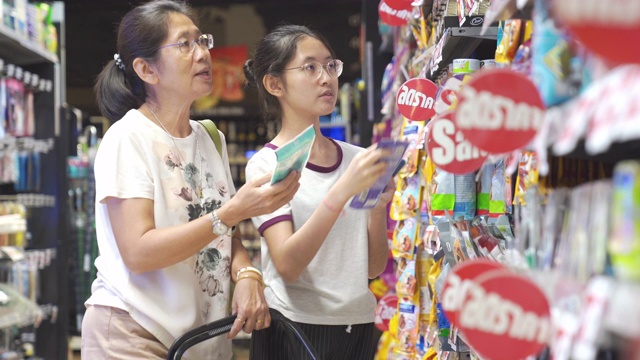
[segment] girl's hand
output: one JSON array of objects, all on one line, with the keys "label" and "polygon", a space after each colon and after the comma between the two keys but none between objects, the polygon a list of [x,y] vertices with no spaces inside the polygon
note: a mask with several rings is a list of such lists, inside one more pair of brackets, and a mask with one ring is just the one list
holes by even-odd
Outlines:
[{"label": "girl's hand", "polygon": [[232,302],[232,312],[238,316],[226,338],[232,339],[242,330],[246,333],[250,333],[254,330],[260,330],[269,327],[271,318],[270,319],[269,309],[265,299],[262,283],[256,278],[252,277],[247,279],[237,280],[235,287]]},{"label": "girl's hand", "polygon": [[346,192],[345,196],[350,197],[356,195],[372,186],[387,170],[387,164],[381,160],[389,155],[389,150],[378,149],[376,143],[356,155],[345,172],[340,178],[343,188]]},{"label": "girl's hand", "polygon": [[375,207],[371,211],[376,212],[380,211],[386,213],[387,205],[393,198],[395,191],[396,186],[392,178],[383,192],[380,196],[379,200]]}]

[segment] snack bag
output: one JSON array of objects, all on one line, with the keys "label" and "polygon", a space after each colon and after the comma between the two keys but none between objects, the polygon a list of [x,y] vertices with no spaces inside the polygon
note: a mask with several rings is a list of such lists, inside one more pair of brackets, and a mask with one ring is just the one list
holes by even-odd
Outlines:
[{"label": "snack bag", "polygon": [[422,129],[425,122],[421,121],[410,121],[405,118],[403,122],[402,133],[402,142],[408,143],[403,159],[405,160],[405,166],[400,170],[399,175],[401,177],[411,177],[416,173],[418,166],[418,162],[420,158],[418,145],[422,143],[422,139],[420,139],[420,135],[423,135]]},{"label": "snack bag", "polygon": [[640,165],[637,161],[627,160],[617,164],[614,170],[613,179],[613,196],[610,214],[611,231],[609,249],[615,275],[622,280],[635,281],[640,280],[640,172]]},{"label": "snack bag", "polygon": [[496,164],[492,178],[491,190],[489,208],[489,217],[496,218],[500,216],[511,212],[512,201],[511,194],[511,179],[506,170],[506,165],[504,160],[500,160]]},{"label": "snack bag", "polygon": [[477,207],[476,213],[478,216],[489,215],[490,202],[492,179],[496,164],[494,163],[485,163],[482,167],[480,177],[477,188],[477,199],[476,203]]},{"label": "snack bag", "polygon": [[526,205],[524,198],[524,194],[529,187],[538,185],[539,181],[538,161],[538,157],[536,153],[532,151],[526,151],[522,153],[518,166],[516,185],[514,200],[516,204]]},{"label": "snack bag", "polygon": [[503,20],[499,24],[499,40],[496,48],[495,59],[497,64],[508,65],[512,63],[515,57],[516,52],[521,42],[521,32],[523,20],[519,19]]},{"label": "snack bag", "polygon": [[397,187],[391,204],[390,215],[393,220],[398,220],[416,217],[419,213],[421,202],[422,189],[421,188],[421,175],[419,172],[409,177],[399,177],[397,183]]},{"label": "snack bag", "polygon": [[524,33],[522,41],[517,50],[511,65],[511,69],[515,71],[520,72],[527,75],[531,75],[531,64],[532,60],[531,55],[531,40],[533,29],[533,22],[529,20],[524,21],[525,27]]},{"label": "snack bag", "polygon": [[398,347],[394,350],[394,354],[403,355],[411,355],[415,354],[418,340],[419,324],[419,309],[418,296],[417,293],[411,298],[404,297],[399,299],[398,304]]},{"label": "snack bag", "polygon": [[570,46],[570,38],[557,27],[553,19],[549,14],[548,0],[535,0],[535,10],[533,17],[535,32],[531,40],[532,54],[532,79],[537,86],[544,103],[548,106],[559,104],[576,95],[578,90],[576,85],[571,83],[571,79],[573,51]]},{"label": "snack bag", "polygon": [[383,332],[378,342],[378,347],[375,355],[374,360],[395,360],[394,358],[393,351],[396,345],[396,341],[389,331],[385,331],[387,332]]},{"label": "snack bag", "polygon": [[405,267],[402,272],[402,274],[398,277],[398,281],[396,284],[396,292],[398,297],[402,297],[413,298],[416,293],[417,281],[416,275],[415,260],[408,260]]},{"label": "snack bag", "polygon": [[455,201],[453,215],[454,219],[457,219],[461,217],[466,220],[470,220],[475,217],[476,207],[476,191],[475,172],[463,175],[454,175]]},{"label": "snack bag", "polygon": [[453,212],[456,198],[455,191],[455,176],[452,174],[438,168],[437,167],[434,173],[433,180],[429,186],[430,187],[429,192],[431,199],[431,217],[435,223],[436,222],[445,215],[446,212]]},{"label": "snack bag", "polygon": [[415,217],[413,218],[408,218],[397,222],[392,243],[392,254],[394,258],[402,258],[413,259],[414,254],[415,242],[416,237],[419,232],[419,223]]}]

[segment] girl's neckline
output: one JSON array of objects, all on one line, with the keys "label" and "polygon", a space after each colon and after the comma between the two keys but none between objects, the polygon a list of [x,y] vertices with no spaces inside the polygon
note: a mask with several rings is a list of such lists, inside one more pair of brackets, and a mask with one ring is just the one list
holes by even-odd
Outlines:
[{"label": "girl's neckline", "polygon": [[[343,154],[341,146],[332,138],[327,138],[333,143],[337,150],[338,154],[337,160],[333,165],[327,166],[323,166],[311,163],[307,161],[306,168],[313,171],[321,173],[329,173],[335,171],[339,167],[341,163],[343,158]],[[271,143],[266,143],[265,147],[275,150],[279,147]]]}]

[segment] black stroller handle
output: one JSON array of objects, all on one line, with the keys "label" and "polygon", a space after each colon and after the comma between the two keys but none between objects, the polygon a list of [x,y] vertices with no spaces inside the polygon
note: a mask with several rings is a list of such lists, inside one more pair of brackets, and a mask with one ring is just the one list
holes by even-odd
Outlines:
[{"label": "black stroller handle", "polygon": [[[186,351],[191,347],[199,343],[212,338],[229,332],[238,315],[231,315],[231,316],[200,326],[189,331],[177,338],[171,346],[168,353],[167,360],[180,360]],[[308,339],[298,325],[286,318],[280,313],[270,308],[271,326],[282,326],[287,334],[288,341],[292,345],[297,341],[301,342],[308,356],[312,360],[319,360],[316,350],[313,348]]]}]

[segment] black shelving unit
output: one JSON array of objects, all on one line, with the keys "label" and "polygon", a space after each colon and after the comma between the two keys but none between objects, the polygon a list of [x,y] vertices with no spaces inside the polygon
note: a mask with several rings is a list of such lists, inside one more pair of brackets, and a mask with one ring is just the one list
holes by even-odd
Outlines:
[{"label": "black shelving unit", "polygon": [[427,73],[427,78],[431,80],[436,79],[442,72],[447,70],[448,65],[455,59],[460,58],[469,58],[475,51],[478,58],[493,58],[495,55],[495,51],[497,43],[497,36],[498,28],[491,25],[483,35],[481,27],[447,27],[444,32],[436,48],[441,48],[441,55],[431,66]]},{"label": "black shelving unit", "polygon": [[[64,3],[54,2],[55,23],[59,36],[59,54],[52,54],[41,46],[18,34],[13,30],[0,25],[0,58],[7,64],[12,64],[49,81],[49,89],[34,92],[35,125],[35,139],[53,139],[53,147],[47,152],[41,154],[41,186],[37,193],[53,196],[56,203],[52,206],[29,208],[27,219],[28,240],[26,249],[55,249],[56,254],[51,265],[40,273],[40,296],[37,300],[40,305],[49,305],[57,307],[57,315],[42,322],[35,331],[36,356],[46,359],[66,359],[68,355],[68,284],[69,280],[67,232],[68,216],[65,210],[66,186],[65,166],[66,166],[68,135],[67,124],[61,121],[61,104],[65,101],[64,70]],[[18,195],[11,187],[5,186],[0,189],[0,195]]]}]

